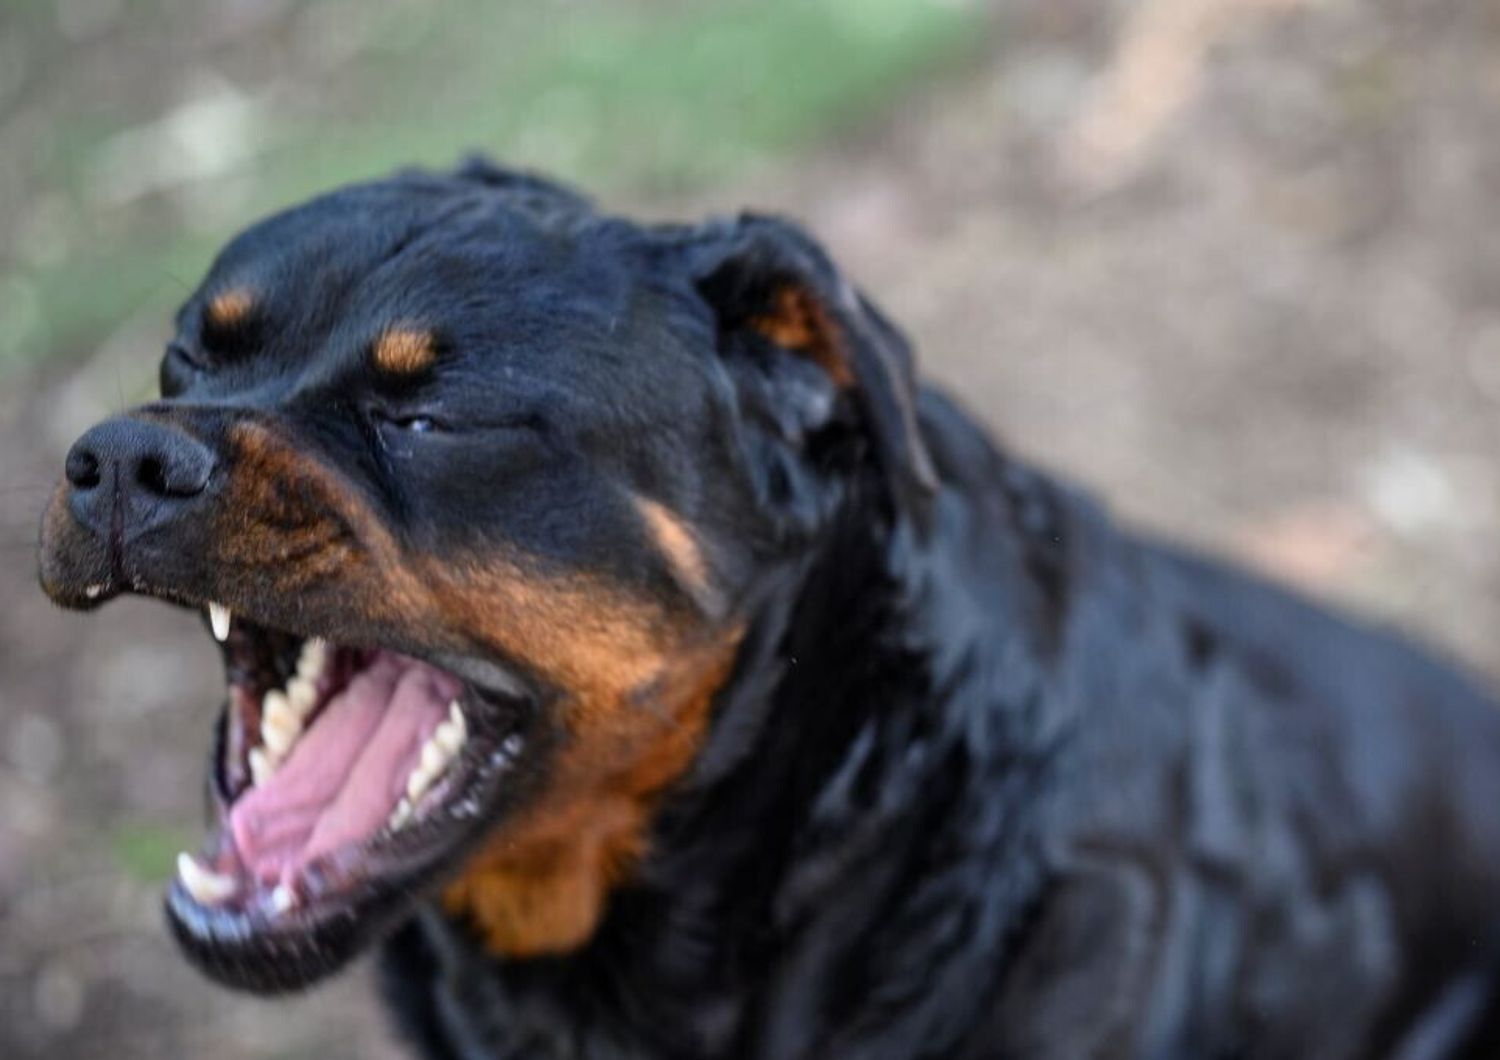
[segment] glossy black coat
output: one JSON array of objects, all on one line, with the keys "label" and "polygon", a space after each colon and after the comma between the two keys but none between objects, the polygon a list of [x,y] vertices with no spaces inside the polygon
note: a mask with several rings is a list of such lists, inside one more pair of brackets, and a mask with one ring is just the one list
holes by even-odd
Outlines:
[{"label": "glossy black coat", "polygon": [[[247,418],[272,423],[351,484],[404,547],[436,558],[507,546],[686,609],[622,497],[657,497],[687,520],[712,556],[723,602],[749,623],[732,678],[716,699],[708,739],[655,818],[648,854],[615,892],[593,940],[569,956],[518,962],[486,957],[465,929],[428,905],[385,944],[384,989],[409,1037],[431,1058],[1193,1058],[1492,1058],[1500,1052],[1500,712],[1471,682],[1390,635],[1356,627],[1265,584],[1120,530],[1095,503],[1004,456],[954,404],[914,384],[906,345],[803,232],[776,219],[748,217],[695,226],[643,226],[603,216],[568,191],[479,163],[446,177],[416,174],[344,190],[260,224],[232,243],[181,315],[152,416],[171,419],[209,447]],[[223,599],[229,573],[208,561],[194,520],[161,521],[158,500],[111,561],[94,542],[43,550],[43,580],[60,602],[93,607],[91,584],[172,586],[183,600]],[[332,636],[419,648],[425,630],[362,625],[338,593],[290,595],[247,575],[228,589],[272,626],[312,621]],[[768,340],[754,325],[776,284],[794,284],[833,324],[847,382]],[[406,318],[432,328],[441,349],[432,377],[396,384],[368,368],[371,338]],[[204,296],[237,284],[256,292],[257,315],[228,335],[207,326]]]},{"label": "glossy black coat", "polygon": [[422,916],[389,943],[382,962],[387,996],[431,1057],[1294,1058],[1500,1057],[1500,712],[1472,683],[1394,637],[1347,623],[1264,583],[1122,531],[1093,502],[1002,456],[959,409],[926,391],[920,422],[942,486],[921,520],[891,505],[873,472],[852,488],[793,574],[767,590],[751,640],[695,772],[671,801],[640,874],[617,893],[594,943],[569,958],[513,964],[488,959],[435,913]]}]

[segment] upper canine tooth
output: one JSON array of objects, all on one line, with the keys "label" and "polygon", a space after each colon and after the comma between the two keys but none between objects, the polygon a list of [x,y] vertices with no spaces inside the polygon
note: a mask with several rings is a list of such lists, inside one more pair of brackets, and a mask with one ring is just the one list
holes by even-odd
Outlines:
[{"label": "upper canine tooth", "polygon": [[226,641],[230,631],[232,613],[226,606],[213,602],[208,602],[208,610],[213,634],[218,642]]},{"label": "upper canine tooth", "polygon": [[327,643],[320,638],[312,637],[305,641],[301,649],[297,666],[297,673],[310,680],[316,679],[322,672],[325,666],[328,654]]},{"label": "upper canine tooth", "polygon": [[304,718],[317,700],[317,691],[315,685],[299,671],[299,675],[291,679],[286,686],[286,695],[298,715]]},{"label": "upper canine tooth", "polygon": [[450,703],[448,724],[455,728],[461,737],[460,743],[467,738],[467,728],[466,719],[457,699]]},{"label": "upper canine tooth", "polygon": [[216,873],[200,864],[192,855],[185,852],[179,854],[177,862],[178,875],[185,887],[195,900],[204,905],[220,904],[237,891],[236,880],[231,876]]}]

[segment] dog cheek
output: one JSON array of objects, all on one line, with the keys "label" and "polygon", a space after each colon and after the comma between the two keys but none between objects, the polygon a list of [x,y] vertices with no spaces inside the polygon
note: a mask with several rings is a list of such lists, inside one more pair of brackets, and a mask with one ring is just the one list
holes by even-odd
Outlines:
[{"label": "dog cheek", "polygon": [[627,880],[648,852],[652,823],[663,798],[689,772],[706,736],[713,702],[733,668],[743,630],[736,627],[711,644],[685,650],[647,685],[605,702],[573,703],[560,720],[568,735],[544,785],[512,819],[500,825],[442,893],[446,913],[469,926],[490,953],[507,958],[563,954],[587,944],[603,918],[612,889]]}]

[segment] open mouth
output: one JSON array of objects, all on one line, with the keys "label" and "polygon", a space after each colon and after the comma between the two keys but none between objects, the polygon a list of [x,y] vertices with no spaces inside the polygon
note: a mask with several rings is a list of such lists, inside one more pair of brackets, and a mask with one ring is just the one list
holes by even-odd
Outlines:
[{"label": "open mouth", "polygon": [[209,975],[230,985],[263,992],[299,988],[337,968],[402,913],[511,799],[516,767],[526,753],[530,697],[521,681],[498,666],[451,659],[425,660],[378,647],[349,646],[264,628],[210,604],[210,624],[225,653],[229,700],[220,719],[210,769],[218,821],[198,855],[182,854],[167,899],[169,921],[189,956]]}]

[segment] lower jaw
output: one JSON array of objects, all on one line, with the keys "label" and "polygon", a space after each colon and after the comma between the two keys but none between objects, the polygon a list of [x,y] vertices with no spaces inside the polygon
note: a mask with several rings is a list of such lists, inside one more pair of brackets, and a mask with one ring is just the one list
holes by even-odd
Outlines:
[{"label": "lower jaw", "polygon": [[406,913],[410,900],[393,880],[391,888],[372,887],[332,908],[318,904],[277,918],[275,922],[253,912],[206,908],[191,896],[180,881],[173,881],[166,898],[166,918],[180,948],[192,964],[211,979],[227,987],[259,994],[278,994],[304,989],[336,972],[383,935]]}]

